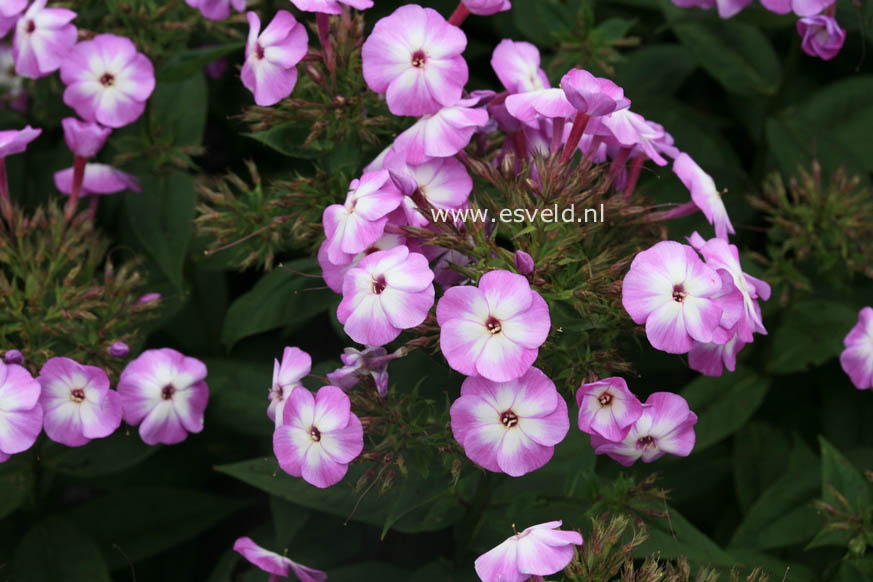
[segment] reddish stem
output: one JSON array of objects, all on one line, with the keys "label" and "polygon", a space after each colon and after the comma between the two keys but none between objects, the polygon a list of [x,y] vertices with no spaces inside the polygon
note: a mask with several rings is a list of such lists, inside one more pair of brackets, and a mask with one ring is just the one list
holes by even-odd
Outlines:
[{"label": "reddish stem", "polygon": [[552,132],[551,151],[556,154],[559,150],[563,139],[565,120],[564,118],[557,118],[553,119]]},{"label": "reddish stem", "polygon": [[326,67],[332,76],[335,74],[336,64],[335,57],[330,40],[330,22],[328,14],[317,13],[316,19],[319,39],[321,44]]},{"label": "reddish stem", "polygon": [[460,1],[458,5],[448,20],[449,24],[456,26],[460,26],[465,19],[470,15],[470,12],[465,5],[463,1]]},{"label": "reddish stem", "polygon": [[67,221],[71,220],[75,213],[84,178],[87,158],[77,155],[74,159],[74,167],[73,178],[70,196],[65,209],[64,216]]},{"label": "reddish stem", "polygon": [[631,149],[622,147],[617,153],[614,158],[610,166],[609,173],[614,181],[618,174],[620,167],[624,165],[626,162],[630,153]]},{"label": "reddish stem", "polygon": [[572,129],[564,148],[561,158],[561,163],[567,163],[572,157],[580,141],[590,119],[589,115],[579,112],[576,116],[573,123]]},{"label": "reddish stem", "polygon": [[512,140],[518,164],[527,159],[527,146],[526,137],[522,129],[512,134]]},{"label": "reddish stem", "polygon": [[642,167],[646,159],[645,155],[640,155],[632,160],[627,182],[624,193],[626,199],[629,199],[633,193],[641,172]]},{"label": "reddish stem", "polygon": [[700,210],[693,201],[688,201],[669,210],[659,212],[651,214],[648,219],[651,222],[659,222],[664,220],[675,219],[685,217],[695,213]]},{"label": "reddish stem", "polygon": [[96,222],[97,210],[99,202],[99,196],[93,194],[89,196],[89,209],[90,219],[92,223]]}]

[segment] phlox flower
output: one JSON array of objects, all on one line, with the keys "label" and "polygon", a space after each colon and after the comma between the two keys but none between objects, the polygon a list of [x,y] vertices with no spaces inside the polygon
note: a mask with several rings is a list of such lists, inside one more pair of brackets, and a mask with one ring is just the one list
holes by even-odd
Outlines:
[{"label": "phlox flower", "polygon": [[461,395],[450,407],[451,424],[453,435],[470,459],[489,471],[502,472],[514,477],[518,477],[544,466],[553,456],[554,446],[563,440],[569,430],[568,407],[552,381],[539,369],[531,366],[523,376],[506,382],[494,382],[482,377],[468,377],[462,384]]},{"label": "phlox flower", "polygon": [[[85,165],[84,177],[81,189],[81,195],[109,195],[128,190],[139,193],[141,190],[138,178],[106,164],[90,163]],[[71,194],[75,169],[71,167],[54,173],[54,181],[58,190],[65,195]]]},{"label": "phlox flower", "polygon": [[753,0],[672,0],[675,5],[685,8],[696,7],[706,10],[717,8],[719,16],[725,20],[732,17],[744,9]]},{"label": "phlox flower", "polygon": [[231,15],[231,7],[238,12],[244,11],[246,7],[246,0],[185,0],[186,4],[191,7],[199,10],[205,18],[218,21],[226,19]]},{"label": "phlox flower", "polygon": [[575,531],[564,531],[557,529],[562,526],[562,521],[554,521],[532,526],[512,536],[502,543],[475,560],[475,570],[482,582],[523,582],[531,580],[542,580],[542,576],[546,576],[558,573],[566,567],[574,557],[574,546],[582,545],[583,541],[581,534]]},{"label": "phlox flower", "polygon": [[109,378],[103,370],[94,366],[82,365],[68,358],[56,357],[48,360],[40,370],[38,380],[41,386],[40,403],[44,412],[43,421],[46,434],[52,440],[71,447],[81,446],[93,439],[109,436],[120,426],[122,415],[121,397],[118,393],[110,389]]},{"label": "phlox flower", "polygon": [[654,348],[676,354],[689,352],[694,340],[706,343],[713,341],[713,334],[720,324],[723,308],[713,297],[721,291],[723,286],[722,279],[716,271],[704,264],[692,247],[671,241],[662,241],[637,255],[623,281],[622,292],[622,302],[627,312],[637,324],[645,324],[647,337]]},{"label": "phlox flower", "polygon": [[717,237],[727,240],[729,234],[734,234],[735,230],[729,218],[720,193],[717,189],[713,179],[697,165],[697,164],[687,153],[682,153],[674,160],[673,171],[689,191],[693,202],[703,213],[709,223],[713,225]]},{"label": "phlox flower", "polygon": [[692,348],[688,354],[688,363],[690,368],[706,376],[716,377],[721,376],[725,368],[731,372],[735,371],[737,355],[746,344],[735,334],[724,344],[704,343],[695,341]]},{"label": "phlox flower", "polygon": [[285,347],[283,351],[282,360],[274,359],[274,364],[271,388],[268,397],[270,402],[268,406],[267,413],[270,419],[277,423],[281,422],[283,408],[291,391],[298,387],[302,387],[302,379],[310,373],[312,361],[309,354],[296,347]]},{"label": "phlox flower", "polygon": [[113,129],[100,126],[99,124],[90,122],[84,122],[72,117],[62,119],[65,142],[72,153],[76,156],[87,158],[95,156],[100,150],[111,133]]},{"label": "phlox flower", "polygon": [[359,10],[365,10],[372,7],[374,3],[373,0],[290,0],[299,10],[309,12],[316,12],[326,14],[341,14],[345,5]]},{"label": "phlox flower", "polygon": [[463,164],[455,158],[433,158],[421,164],[413,165],[407,164],[405,154],[393,150],[385,158],[383,167],[388,170],[394,182],[405,196],[401,206],[408,224],[421,227],[426,226],[432,222],[430,213],[423,213],[419,205],[422,201],[436,209],[457,209],[465,206],[473,187],[473,181]]},{"label": "phlox flower", "polygon": [[468,145],[475,131],[486,124],[489,118],[488,112],[484,108],[476,107],[482,99],[476,95],[469,98],[462,99],[451,106],[443,108],[431,115],[425,115],[396,138],[393,147],[396,152],[404,153],[408,164],[423,164],[433,157],[442,158],[454,156]]},{"label": "phlox flower", "polygon": [[482,16],[488,16],[500,12],[511,10],[511,4],[510,0],[462,0],[464,5],[470,13]]},{"label": "phlox flower", "polygon": [[189,433],[200,433],[203,429],[203,418],[209,395],[206,379],[207,369],[204,363],[170,348],[147,350],[126,366],[121,375],[118,386],[121,398],[125,422],[133,427],[139,425],[139,434],[146,444],[176,444],[186,439]]},{"label": "phlox flower", "polygon": [[234,542],[233,549],[244,557],[249,562],[271,575],[269,579],[272,582],[287,578],[292,574],[301,582],[325,582],[328,578],[327,573],[322,571],[307,567],[292,561],[286,557],[265,549],[258,545],[250,537],[240,537]]},{"label": "phlox flower", "polygon": [[536,46],[530,43],[522,41],[518,42],[507,39],[503,39],[494,49],[491,60],[491,65],[498,78],[509,93],[521,93],[549,88],[550,84],[547,75],[540,67],[541,59],[540,54]]},{"label": "phlox flower", "polygon": [[537,126],[540,118],[557,119],[565,119],[573,117],[577,112],[575,108],[567,99],[563,89],[559,87],[541,89],[507,96],[505,102],[506,108],[510,115],[522,122],[532,126]]},{"label": "phlox flower", "polygon": [[437,320],[440,327],[440,347],[450,367],[466,375],[479,375],[496,382],[505,382],[522,376],[534,362],[538,354],[538,348],[544,343],[550,328],[549,307],[538,292],[532,290],[526,277],[503,270],[494,270],[481,277],[478,287],[468,286],[453,287],[447,290],[437,305]]},{"label": "phlox flower", "polygon": [[786,14],[793,11],[797,16],[806,17],[816,15],[836,1],[834,0],[761,0],[761,4],[767,9],[778,14]]},{"label": "phlox flower", "polygon": [[348,464],[363,451],[363,429],[359,419],[350,409],[350,400],[342,390],[335,386],[323,386],[315,396],[307,389],[296,389],[291,392],[283,411],[283,422],[276,427],[273,437],[273,449],[281,468],[292,476],[299,477],[318,488],[326,488],[340,481],[348,471]]},{"label": "phlox flower", "polygon": [[4,37],[14,27],[18,20],[21,13],[27,5],[28,0],[5,0],[0,6],[0,38]]},{"label": "phlox flower", "polygon": [[568,102],[574,107],[576,111],[594,117],[606,115],[629,107],[631,102],[624,95],[623,89],[608,79],[596,77],[586,70],[573,68],[563,76],[560,85]]},{"label": "phlox flower", "polygon": [[137,51],[136,47],[130,39],[112,34],[101,34],[90,40],[78,43],[65,58],[61,67],[61,79],[67,86],[63,94],[64,103],[73,108],[80,117],[86,121],[97,122],[104,126],[117,128],[130,124],[141,116],[155,87],[154,67],[148,58]]},{"label": "phlox flower", "polygon": [[308,49],[308,36],[304,26],[298,22],[290,12],[281,9],[266,28],[261,33],[261,20],[255,12],[248,12],[247,16],[250,27],[246,47],[246,60],[242,70],[241,77],[244,86],[254,94],[256,104],[264,107],[273,105],[292,94],[298,75],[296,66],[306,54]]},{"label": "phlox flower", "polygon": [[808,55],[826,60],[833,59],[841,50],[846,37],[846,31],[842,29],[834,18],[827,15],[820,14],[800,18],[797,22],[797,30],[802,40],[802,49]]},{"label": "phlox flower", "polygon": [[384,93],[390,111],[395,115],[421,116],[435,113],[442,108],[455,105],[461,98],[463,88],[469,78],[467,64],[461,55],[467,44],[466,36],[459,28],[448,23],[437,11],[414,4],[409,4],[396,9],[392,14],[379,20],[362,47],[363,75],[369,87],[377,93]]},{"label": "phlox flower", "polygon": [[576,391],[576,400],[579,407],[578,420],[578,429],[589,434],[597,434],[610,441],[620,441],[624,439],[632,426],[642,414],[642,405],[637,398],[628,388],[624,379],[619,377],[611,377],[583,385]]},{"label": "phlox flower", "polygon": [[376,252],[364,258],[357,266],[346,273],[343,283],[343,299],[337,308],[337,316],[345,331],[354,341],[371,346],[381,346],[395,339],[403,330],[418,326],[425,320],[434,300],[433,274],[425,257],[418,253],[410,253],[406,246],[399,246],[389,250]]},{"label": "phlox flower", "polygon": [[647,464],[668,453],[679,456],[688,456],[693,449],[696,439],[693,426],[697,423],[697,415],[690,410],[686,400],[677,394],[666,392],[657,392],[650,395],[646,401],[641,415],[621,442],[613,442],[595,434],[591,434],[591,442],[596,454],[605,454],[625,466],[630,466],[640,459]]},{"label": "phlox flower", "polygon": [[19,365],[10,363],[9,352],[6,353],[6,363],[0,362],[0,462],[5,461],[11,455],[25,451],[33,445],[42,429],[43,423],[43,411],[39,402],[41,390],[39,382],[33,378],[27,370]]},{"label": "phlox flower", "polygon": [[398,357],[396,353],[389,355],[383,347],[377,347],[369,346],[362,351],[348,347],[344,349],[344,353],[340,356],[343,366],[327,374],[327,379],[331,384],[347,390],[355,386],[363,376],[370,376],[376,385],[378,393],[383,397],[387,395],[389,377],[387,372],[387,368],[390,361]]},{"label": "phlox flower", "polygon": [[612,113],[592,120],[591,132],[607,140],[614,140],[617,145],[635,152],[639,152],[659,166],[664,166],[668,163],[662,154],[670,156],[678,155],[678,151],[672,144],[672,138],[661,125],[648,121],[642,116],[628,109],[621,109]]},{"label": "phlox flower", "polygon": [[843,369],[850,378],[857,389],[864,390],[873,388],[873,308],[868,306],[860,310],[858,322],[844,339],[845,350],[840,354],[840,363]]},{"label": "phlox flower", "polygon": [[322,277],[329,288],[336,293],[342,294],[342,286],[345,275],[350,269],[355,267],[368,255],[380,250],[388,250],[398,246],[406,244],[406,237],[398,234],[390,234],[386,233],[369,247],[355,255],[341,255],[343,259],[340,265],[332,263],[328,257],[328,240],[323,241],[318,250],[317,259],[322,270]]},{"label": "phlox flower", "polygon": [[387,169],[364,173],[360,178],[352,181],[344,205],[335,204],[328,206],[323,212],[323,222],[327,243],[327,259],[336,266],[349,263],[355,255],[365,250],[382,237],[388,220],[387,215],[401,204],[403,196],[393,183]]},{"label": "phlox flower", "polygon": [[26,151],[28,145],[42,134],[42,129],[35,129],[28,125],[20,130],[8,130],[0,131],[0,159]]},{"label": "phlox flower", "polygon": [[76,18],[77,14],[71,10],[60,8],[46,8],[47,0],[35,0],[25,12],[18,18],[13,43],[13,52],[17,73],[22,76],[36,79],[50,74],[58,70],[67,58],[77,39],[77,29],[71,22]]}]

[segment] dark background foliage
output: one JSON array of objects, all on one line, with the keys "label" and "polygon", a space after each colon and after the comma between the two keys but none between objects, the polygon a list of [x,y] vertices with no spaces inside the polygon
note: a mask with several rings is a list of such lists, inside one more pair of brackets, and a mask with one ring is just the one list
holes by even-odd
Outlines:
[{"label": "dark background foliage", "polygon": [[[713,380],[689,371],[684,358],[657,353],[643,341],[629,358],[638,370],[630,385],[641,396],[661,388],[682,393],[700,416],[693,455],[625,469],[606,458],[595,459],[586,440],[574,428],[547,467],[515,481],[464,468],[456,488],[437,460],[425,457],[390,486],[352,491],[368,466],[357,464],[343,482],[325,493],[277,472],[271,449],[271,424],[265,414],[272,362],[286,344],[311,352],[316,375],[333,369],[346,342],[334,318],[337,297],[303,273],[319,273],[308,253],[279,250],[273,270],[238,269],[225,251],[204,256],[209,241],[195,235],[196,180],[231,170],[247,178],[246,160],[255,159],[262,180],[291,179],[294,171],[311,174],[316,164],[339,184],[356,173],[380,147],[337,143],[312,160],[252,138],[239,116],[251,99],[237,78],[246,28],[242,18],[207,28],[183,2],[88,0],[75,7],[94,31],[110,30],[131,36],[155,60],[159,83],[144,119],[112,136],[106,157],[141,177],[143,193],[114,196],[100,207],[99,224],[115,239],[114,256],[144,256],[149,290],[164,293],[164,310],[140,348],[171,346],[207,362],[211,395],[204,432],[175,447],[146,447],[130,429],[75,450],[49,444],[0,466],[0,579],[41,582],[264,580],[266,575],[244,566],[230,548],[236,536],[248,535],[304,564],[329,570],[331,580],[473,580],[472,560],[520,527],[558,518],[588,534],[592,510],[657,469],[670,500],[655,508],[669,514],[641,513],[650,537],[636,555],[686,556],[696,565],[765,567],[776,580],[869,580],[873,561],[863,556],[868,538],[840,533],[816,536],[826,522],[818,499],[840,507],[839,491],[856,515],[868,513],[873,494],[859,470],[873,468],[873,400],[852,387],[836,359],[861,306],[871,303],[870,253],[851,218],[873,215],[869,178],[873,168],[873,77],[869,52],[873,3],[838,2],[837,19],[849,31],[845,48],[833,62],[820,62],[801,53],[792,17],[778,17],[754,5],[729,22],[710,13],[675,8],[665,0],[515,0],[512,12],[466,21],[471,89],[498,87],[488,59],[502,37],[537,43],[553,83],[575,62],[622,85],[638,113],[661,123],[723,189],[747,271],[766,276],[776,286],[763,318],[770,333],[742,352],[738,371]],[[60,133],[61,86],[56,78],[35,85],[29,118],[0,110],[2,127],[19,127],[26,121],[47,131],[27,154],[9,159],[12,197],[33,207],[53,196],[52,172],[72,164]],[[392,394],[416,391],[442,412],[463,380],[435,358],[418,352],[391,365]],[[815,161],[821,164],[825,185],[840,167],[861,184],[844,190],[809,187],[806,203],[762,205],[765,180],[776,171],[787,183]],[[655,201],[680,200],[682,187],[668,169],[646,172],[640,184]],[[221,80],[207,79],[201,67],[226,54],[233,66]],[[671,237],[677,240],[706,224],[693,217],[671,224]],[[378,0],[366,18],[369,27],[401,2]],[[425,3],[449,15],[454,2],[435,0]],[[290,3],[274,0],[257,8],[263,15]],[[196,25],[177,30],[157,25],[176,19]],[[856,207],[846,209],[850,192],[858,193]]]}]

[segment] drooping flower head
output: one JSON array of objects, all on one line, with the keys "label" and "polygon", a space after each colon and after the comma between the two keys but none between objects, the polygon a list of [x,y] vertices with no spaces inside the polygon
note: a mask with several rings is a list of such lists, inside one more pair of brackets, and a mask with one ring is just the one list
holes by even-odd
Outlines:
[{"label": "drooping flower head", "polygon": [[65,142],[72,153],[76,156],[87,158],[93,157],[98,153],[105,143],[112,131],[112,128],[103,127],[96,123],[90,122],[84,122],[72,117],[62,119]]},{"label": "drooping flower head", "polygon": [[60,8],[46,8],[47,0],[35,0],[17,22],[13,45],[13,51],[16,67],[16,72],[20,75],[34,79],[46,76],[58,70],[64,61],[68,59],[70,51],[76,43],[77,35],[76,27],[70,22],[78,16],[71,10]]},{"label": "drooping flower head", "polygon": [[632,426],[642,414],[642,405],[637,398],[628,388],[624,379],[619,377],[611,377],[583,385],[576,391],[576,400],[579,407],[578,420],[578,429],[589,434],[597,434],[610,441],[620,441],[624,439]]},{"label": "drooping flower head", "polygon": [[857,389],[864,390],[873,388],[873,307],[867,306],[860,311],[858,321],[844,340],[845,349],[840,356],[840,362],[843,369],[850,378]]},{"label": "drooping flower head", "polygon": [[816,15],[829,6],[836,0],[761,0],[761,4],[769,10],[778,14],[786,14],[793,11],[797,16],[806,17]]},{"label": "drooping flower head", "polygon": [[557,529],[562,526],[562,521],[554,521],[532,526],[512,536],[502,543],[475,560],[475,570],[482,582],[524,582],[539,577],[555,574],[564,569],[574,557],[575,547],[583,543],[582,535],[575,531],[564,531]]},{"label": "drooping flower head", "polygon": [[322,571],[307,567],[292,561],[286,557],[265,549],[258,545],[250,537],[240,537],[234,542],[233,549],[240,554],[248,561],[265,572],[271,574],[270,581],[288,578],[292,573],[301,582],[325,582],[328,578],[327,573]]},{"label": "drooping flower head", "polygon": [[715,228],[716,236],[723,239],[728,240],[728,235],[736,233],[729,218],[720,193],[717,189],[713,179],[697,165],[693,159],[685,153],[681,153],[674,161],[673,170],[689,191],[693,202],[703,213],[706,218]]},{"label": "drooping flower head", "polygon": [[[84,176],[80,195],[109,195],[128,190],[139,193],[141,190],[138,178],[106,164],[90,163],[85,166]],[[60,192],[66,195],[71,194],[74,175],[74,168],[70,167],[55,173],[54,177],[55,185]]]},{"label": "drooping flower head", "polygon": [[185,0],[186,4],[191,7],[199,10],[205,18],[218,21],[226,19],[230,16],[231,11],[231,7],[238,12],[244,11],[246,7],[246,0]]},{"label": "drooping flower head", "polygon": [[363,11],[373,6],[373,0],[290,0],[300,10],[308,12],[316,12],[326,14],[341,14],[345,5]]},{"label": "drooping flower head", "polygon": [[530,367],[538,356],[538,348],[544,343],[550,328],[549,307],[539,294],[533,290],[525,277],[505,270],[494,270],[482,276],[477,287],[459,286],[448,289],[437,305],[437,320],[441,328],[440,347],[450,366],[465,375],[479,375],[496,382],[503,382],[521,377]]},{"label": "drooping flower head", "polygon": [[268,396],[270,401],[267,411],[269,418],[277,423],[281,422],[283,409],[288,396],[292,390],[302,386],[302,379],[310,373],[312,361],[309,354],[296,347],[284,347],[282,361],[274,359],[272,385]]},{"label": "drooping flower head", "polygon": [[694,447],[696,437],[693,428],[697,421],[697,415],[690,410],[687,402],[679,395],[667,392],[657,392],[650,395],[646,401],[641,415],[621,442],[613,442],[593,433],[591,442],[596,454],[605,454],[625,466],[630,466],[639,459],[649,463],[668,453],[679,456],[688,456]]},{"label": "drooping flower head", "polygon": [[455,105],[461,98],[462,90],[468,79],[467,64],[461,55],[466,47],[467,38],[459,28],[450,24],[437,11],[414,4],[399,7],[388,17],[380,19],[362,47],[363,75],[371,90],[385,94],[389,110],[395,115],[418,116],[437,113],[441,108]]},{"label": "drooping flower head", "polygon": [[453,435],[470,459],[489,471],[502,472],[517,477],[542,467],[551,459],[555,445],[563,440],[569,429],[568,409],[563,397],[558,393],[553,382],[539,369],[532,367],[520,378],[504,382],[494,382],[481,377],[468,377],[461,386],[461,395],[452,405],[450,411]]},{"label": "drooping flower head", "polygon": [[674,354],[685,353],[691,350],[693,340],[708,343],[712,341],[714,332],[719,326],[723,311],[721,306],[713,297],[721,291],[723,284],[721,278],[717,272],[704,264],[692,247],[671,241],[662,241],[637,255],[623,281],[622,292],[622,302],[627,312],[637,324],[645,324],[647,337],[654,348]]},{"label": "drooping flower head", "polygon": [[307,482],[320,488],[326,488],[340,481],[348,471],[348,464],[363,451],[363,429],[359,419],[351,412],[349,399],[341,389],[335,386],[323,386],[315,396],[307,389],[294,389],[288,398],[283,411],[283,422],[276,427],[273,437],[273,449],[281,468],[292,476],[301,477]]},{"label": "drooping flower head", "polygon": [[826,60],[833,59],[841,50],[846,38],[846,31],[840,27],[837,21],[831,16],[820,14],[819,15],[803,17],[797,21],[797,31],[802,39],[802,49],[808,55]]},{"label": "drooping flower head", "polygon": [[383,347],[375,347],[371,346],[362,351],[352,348],[345,348],[344,353],[340,356],[343,366],[327,374],[327,378],[330,383],[346,390],[356,385],[362,377],[370,376],[377,387],[378,394],[383,397],[387,395],[389,378],[387,370],[389,362],[400,356],[397,352],[389,355]]},{"label": "drooping flower head", "polygon": [[623,89],[608,79],[596,77],[586,70],[574,68],[564,75],[560,83],[566,98],[577,111],[593,117],[603,116],[629,107],[631,102],[624,95]]},{"label": "drooping flower head", "polygon": [[[688,8],[695,7],[707,10],[714,8],[718,9],[719,16],[725,20],[732,17],[744,9],[753,0],[671,0],[675,5]],[[767,0],[762,0],[762,3]]]},{"label": "drooping flower head", "polygon": [[9,352],[7,352],[6,364],[0,361],[0,462],[4,461],[8,456],[28,450],[35,442],[43,427],[43,410],[39,403],[41,390],[41,386],[26,369],[16,364],[9,363]]},{"label": "drooping flower head", "polygon": [[446,107],[431,115],[425,115],[409,128],[400,134],[395,140],[393,149],[397,152],[405,154],[407,164],[423,164],[431,158],[444,158],[453,156],[465,148],[469,143],[476,130],[487,123],[489,116],[487,110],[481,107],[476,107],[482,100],[482,96],[471,96],[470,98],[462,99],[453,105]]},{"label": "drooping flower head", "polygon": [[56,357],[48,360],[41,369],[38,378],[41,388],[40,402],[44,415],[44,426],[47,436],[52,440],[71,447],[81,446],[93,439],[109,436],[120,426],[122,415],[121,400],[118,393],[110,389],[110,382],[105,372],[98,367],[82,365],[68,358]]},{"label": "drooping flower head", "polygon": [[695,342],[688,355],[688,364],[691,369],[697,371],[706,376],[716,377],[721,376],[725,368],[731,372],[735,371],[737,355],[746,344],[736,334],[724,344]]},{"label": "drooping flower head", "polygon": [[248,12],[247,16],[250,27],[246,48],[246,60],[242,70],[241,77],[244,86],[254,94],[256,104],[264,107],[273,105],[292,94],[298,75],[296,66],[306,54],[308,49],[308,36],[304,26],[296,21],[292,14],[281,9],[266,28],[261,33],[261,20],[255,12]]},{"label": "drooping flower head", "polygon": [[159,444],[176,444],[186,439],[188,433],[202,432],[204,412],[208,402],[209,392],[206,381],[207,369],[204,363],[170,348],[147,350],[126,366],[121,375],[118,386],[118,391],[121,397],[125,422],[132,426],[139,426],[139,433],[144,442],[150,445]]},{"label": "drooping flower head", "polygon": [[547,75],[540,67],[541,59],[540,54],[535,45],[522,41],[518,42],[507,39],[503,39],[494,49],[491,60],[491,65],[498,78],[509,93],[521,93],[549,88],[550,84]]},{"label": "drooping flower head", "polygon": [[35,129],[28,125],[24,128],[20,130],[10,130],[0,131],[0,159],[26,151],[28,145],[42,133],[42,129]]},{"label": "drooping flower head", "polygon": [[66,104],[75,110],[82,119],[113,128],[123,127],[138,119],[145,109],[146,103],[155,88],[154,67],[148,58],[137,51],[136,47],[130,39],[112,34],[101,34],[90,40],[78,43],[65,58],[61,67],[61,79],[67,86],[63,97]]},{"label": "drooping flower head", "polygon": [[358,266],[348,271],[343,281],[343,299],[337,308],[337,315],[347,334],[356,342],[372,346],[381,346],[395,339],[403,330],[418,326],[425,320],[434,300],[433,274],[425,257],[418,253],[410,253],[406,246],[399,246],[389,250],[376,252],[364,258]]},{"label": "drooping flower head", "polygon": [[323,214],[323,222],[327,243],[327,256],[331,263],[337,265],[348,264],[355,255],[365,250],[382,237],[388,214],[399,206],[403,198],[402,193],[396,188],[387,169],[364,173],[360,178],[352,181],[344,205],[335,204],[327,207]]}]

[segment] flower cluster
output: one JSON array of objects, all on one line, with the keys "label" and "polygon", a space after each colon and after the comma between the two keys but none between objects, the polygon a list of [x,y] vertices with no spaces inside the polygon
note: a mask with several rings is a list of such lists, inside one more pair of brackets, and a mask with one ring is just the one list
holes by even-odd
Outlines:
[{"label": "flower cluster", "polygon": [[[81,364],[67,357],[53,357],[43,364],[36,379],[22,365],[21,353],[14,350],[6,351],[5,364],[0,361],[0,461],[5,461],[12,455],[30,449],[43,429],[49,439],[70,447],[79,447],[93,440],[109,436],[119,428],[123,419],[129,426],[138,426],[141,439],[149,445],[180,443],[191,433],[200,433],[203,428],[203,418],[208,399],[208,388],[205,381],[207,370],[203,363],[169,348],[144,351],[126,366],[115,390],[111,389],[109,377],[101,367]],[[113,345],[116,352],[126,352],[126,345]]]},{"label": "flower cluster", "polygon": [[[138,50],[130,39],[112,34],[99,34],[88,40],[77,42],[78,34],[74,24],[77,14],[70,9],[46,7],[47,0],[35,0],[28,6],[27,0],[16,0],[0,6],[0,39],[14,29],[11,54],[15,72],[19,76],[34,79],[45,77],[58,71],[65,86],[63,101],[82,119],[68,118],[63,121],[65,140],[74,157],[74,167],[55,173],[55,182],[59,191],[70,196],[66,216],[70,220],[80,196],[90,195],[92,216],[96,209],[98,196],[126,190],[139,191],[137,179],[104,164],[88,164],[87,160],[99,152],[112,130],[131,124],[141,116],[155,87],[155,73],[151,61]],[[27,143],[40,134],[28,126],[11,139],[19,145],[14,149],[0,146],[0,166],[7,155],[22,152]],[[8,202],[9,196],[4,172],[0,172],[0,196]],[[19,99],[18,108],[24,107]]]},{"label": "flower cluster", "polygon": [[[847,34],[839,25],[835,18],[836,0],[760,0],[760,4],[768,11],[782,15],[791,13],[798,17],[796,25],[798,33],[802,40],[802,49],[808,55],[826,60],[833,59],[841,50]],[[708,10],[716,7],[720,17],[726,19],[733,17],[751,4],[752,0],[672,0],[675,5],[688,8],[695,7]]]}]

